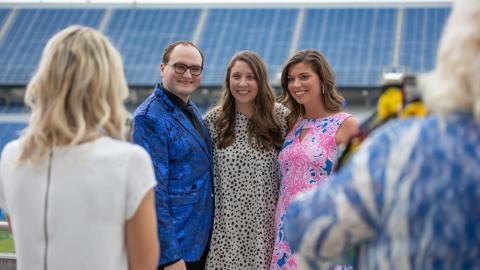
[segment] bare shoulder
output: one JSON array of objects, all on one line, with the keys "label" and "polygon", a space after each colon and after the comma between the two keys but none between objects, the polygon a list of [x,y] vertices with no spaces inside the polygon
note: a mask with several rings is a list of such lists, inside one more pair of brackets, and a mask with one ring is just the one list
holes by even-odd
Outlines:
[{"label": "bare shoulder", "polygon": [[359,129],[359,125],[358,120],[354,117],[352,116],[345,119],[339,128],[336,134],[336,140],[337,144],[346,144],[349,142],[350,138],[357,134]]},{"label": "bare shoulder", "polygon": [[18,160],[19,157],[22,150],[20,139],[17,139],[12,141],[5,145],[5,146],[1,152],[1,163],[5,164],[8,163],[14,164],[15,162],[14,161]]}]

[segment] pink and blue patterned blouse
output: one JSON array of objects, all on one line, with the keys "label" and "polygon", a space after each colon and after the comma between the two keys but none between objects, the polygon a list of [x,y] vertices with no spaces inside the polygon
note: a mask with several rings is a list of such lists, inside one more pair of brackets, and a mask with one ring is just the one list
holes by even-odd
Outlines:
[{"label": "pink and blue patterned blouse", "polygon": [[[296,123],[287,136],[279,156],[281,179],[280,193],[275,216],[275,231],[276,237],[272,261],[270,269],[298,269],[296,261],[292,254],[288,243],[284,238],[285,212],[288,205],[295,195],[299,193],[313,188],[323,183],[333,170],[333,165],[337,149],[335,134],[345,119],[351,117],[349,113],[341,112],[323,118],[311,119],[301,119]],[[308,129],[303,139],[299,138],[304,129]]]}]

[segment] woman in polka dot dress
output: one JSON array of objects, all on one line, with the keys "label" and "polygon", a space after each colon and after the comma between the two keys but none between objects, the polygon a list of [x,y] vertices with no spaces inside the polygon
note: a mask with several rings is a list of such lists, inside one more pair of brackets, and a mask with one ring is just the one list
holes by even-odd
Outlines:
[{"label": "woman in polka dot dress", "polygon": [[[299,193],[313,188],[321,184],[332,172],[334,159],[336,155],[337,145],[342,144],[347,144],[350,137],[358,131],[358,123],[351,115],[342,111],[343,98],[337,93],[335,86],[335,75],[325,57],[319,52],[312,50],[305,50],[296,53],[288,60],[282,72],[281,81],[283,90],[281,98],[290,109],[290,113],[287,117],[289,132],[286,138],[279,156],[281,179],[280,193],[275,218],[275,245],[270,269],[298,269],[297,263],[291,252],[289,245],[284,238],[284,225],[285,211],[290,201]],[[349,266],[337,266],[336,269],[349,269]]]},{"label": "woman in polka dot dress", "polygon": [[207,269],[236,269],[249,270],[268,269],[271,259],[274,241],[274,217],[278,194],[279,179],[277,158],[286,130],[286,117],[288,110],[282,105],[275,103],[274,93],[269,83],[267,69],[262,59],[255,52],[243,51],[236,54],[229,63],[225,79],[225,88],[218,106],[207,113],[205,120],[214,144],[213,155],[214,161],[215,209],[214,224],[209,253],[207,259]]}]

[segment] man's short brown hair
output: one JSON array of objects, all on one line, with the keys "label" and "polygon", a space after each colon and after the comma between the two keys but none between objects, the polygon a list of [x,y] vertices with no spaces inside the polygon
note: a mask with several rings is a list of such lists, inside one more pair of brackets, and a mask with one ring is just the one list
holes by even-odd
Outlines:
[{"label": "man's short brown hair", "polygon": [[171,52],[175,49],[174,48],[178,46],[178,45],[191,46],[197,49],[201,56],[202,62],[201,66],[203,67],[204,60],[204,56],[200,49],[197,45],[190,41],[182,40],[169,44],[167,47],[165,47],[162,58],[162,63],[167,64],[168,64]]}]

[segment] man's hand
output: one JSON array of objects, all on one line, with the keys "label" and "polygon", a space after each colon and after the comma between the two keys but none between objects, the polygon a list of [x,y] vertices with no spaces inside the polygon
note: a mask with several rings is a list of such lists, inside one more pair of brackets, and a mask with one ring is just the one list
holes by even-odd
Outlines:
[{"label": "man's hand", "polygon": [[186,265],[183,259],[180,260],[173,264],[166,267],[165,266],[165,270],[186,270]]}]

